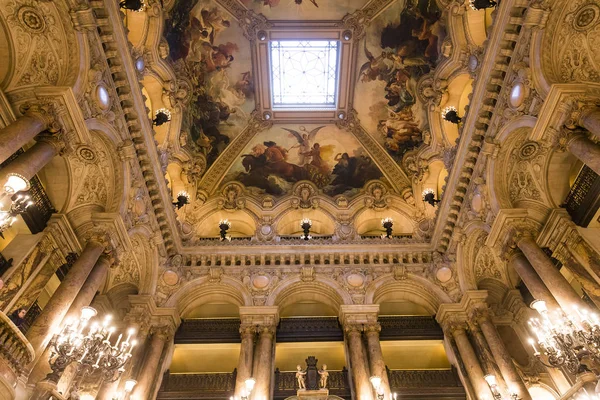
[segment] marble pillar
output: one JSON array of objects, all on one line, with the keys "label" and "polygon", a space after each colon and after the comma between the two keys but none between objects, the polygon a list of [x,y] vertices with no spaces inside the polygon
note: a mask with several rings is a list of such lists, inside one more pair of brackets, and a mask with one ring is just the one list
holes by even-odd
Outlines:
[{"label": "marble pillar", "polygon": [[590,107],[582,112],[579,120],[579,124],[583,127],[587,129],[592,135],[599,139],[600,139],[600,108],[596,107]]},{"label": "marble pillar", "polygon": [[144,359],[136,379],[137,383],[132,393],[132,397],[141,400],[151,399],[150,397],[153,392],[155,379],[158,372],[163,351],[167,342],[171,336],[164,327],[159,328],[154,328],[146,350]]},{"label": "marble pillar", "polygon": [[58,142],[55,142],[43,140],[38,142],[3,168],[0,171],[0,183],[4,184],[6,179],[9,174],[16,174],[23,177],[27,180],[29,180],[34,176],[58,154],[61,148]]},{"label": "marble pillar", "polygon": [[362,326],[358,325],[345,325],[345,330],[350,361],[350,366],[355,389],[355,398],[362,400],[373,400],[373,395],[374,391],[369,379],[370,378],[365,362],[366,356],[363,349],[362,338]]},{"label": "marble pillar", "polygon": [[[79,317],[81,308],[90,305],[96,293],[106,278],[111,261],[109,257],[102,255],[95,264],[93,268],[71,305],[63,321],[70,318],[76,319]],[[49,366],[48,360],[51,350],[47,346],[43,354],[38,360],[31,372],[28,379],[28,384],[35,384],[43,379],[51,370]],[[64,378],[69,382],[66,382],[65,387],[68,387],[73,378],[70,374],[74,371],[69,371],[68,376]]]},{"label": "marble pillar", "polygon": [[525,256],[520,252],[516,252],[511,257],[509,261],[510,264],[515,270],[520,277],[527,288],[535,299],[541,300],[545,301],[549,309],[557,309],[559,306],[552,294]]},{"label": "marble pillar", "polygon": [[582,308],[587,308],[586,304],[572,287],[567,280],[553,264],[551,260],[537,244],[535,240],[530,236],[526,235],[517,240],[517,246],[521,250],[558,303],[566,313],[575,306]]},{"label": "marble pillar", "polygon": [[386,399],[391,399],[391,391],[385,363],[383,356],[379,339],[380,335],[381,327],[379,323],[365,326],[364,330],[367,341],[367,347],[371,376],[377,376],[381,378],[381,388]]},{"label": "marble pillar", "polygon": [[484,378],[484,374],[476,354],[466,334],[465,328],[457,326],[450,328],[452,337],[453,337],[464,365],[465,365],[470,382],[479,399],[493,399],[492,394]]},{"label": "marble pillar", "polygon": [[41,313],[35,320],[26,335],[36,354],[36,362],[45,347],[59,326],[76,297],[89,275],[92,269],[105,249],[105,244],[92,239],[87,244],[79,257],[52,296]]},{"label": "marble pillar", "polygon": [[241,342],[239,358],[237,369],[237,372],[234,397],[239,399],[245,391],[245,381],[252,377],[252,373],[254,352],[254,340],[256,333],[256,327],[252,325],[242,325],[240,328]]},{"label": "marble pillar", "polygon": [[516,393],[521,400],[532,400],[528,390],[518,373],[511,356],[508,351],[489,315],[486,310],[475,316],[477,322],[490,349],[494,359],[502,375],[510,393]]},{"label": "marble pillar", "polygon": [[581,135],[576,135],[569,139],[566,148],[570,152],[595,172],[600,175],[600,145],[597,144],[591,141],[586,135],[580,134]]},{"label": "marble pillar", "polygon": [[258,340],[254,357],[257,359],[256,368],[254,375],[256,382],[251,398],[256,400],[271,399],[271,380],[273,373],[273,348],[276,329],[275,326],[269,325],[263,325],[258,328]]},{"label": "marble pillar", "polygon": [[49,126],[49,119],[38,113],[28,113],[16,119],[16,120],[4,128],[0,130],[0,162],[3,162],[23,146],[30,141],[37,135]]}]

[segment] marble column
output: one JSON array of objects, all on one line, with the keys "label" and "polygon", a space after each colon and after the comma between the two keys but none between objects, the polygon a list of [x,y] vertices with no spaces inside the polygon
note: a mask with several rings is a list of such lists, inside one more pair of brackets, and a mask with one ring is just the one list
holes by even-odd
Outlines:
[{"label": "marble column", "polygon": [[494,359],[508,387],[510,393],[516,393],[521,400],[532,400],[530,393],[519,375],[511,356],[507,350],[506,347],[490,317],[487,311],[483,310],[475,315],[478,324],[490,349]]},{"label": "marble column", "polygon": [[583,111],[580,117],[579,122],[580,125],[585,128],[593,135],[600,140],[600,108],[596,107],[591,107]]},{"label": "marble column", "polygon": [[511,257],[509,261],[510,264],[521,278],[523,282],[534,298],[536,299],[545,301],[549,309],[556,309],[560,307],[550,291],[524,255],[520,252],[516,252]]},{"label": "marble column", "polygon": [[391,392],[388,375],[379,340],[380,336],[381,327],[379,323],[375,324],[367,325],[364,328],[365,335],[367,340],[367,347],[371,376],[377,376],[381,378],[381,388],[385,396],[385,399],[391,399]]},{"label": "marble column", "polygon": [[165,327],[154,328],[153,333],[147,346],[143,363],[137,377],[137,383],[132,393],[132,397],[141,400],[151,399],[150,397],[153,392],[154,383],[160,365],[160,361],[164,348],[171,336]]},{"label": "marble column", "polygon": [[33,112],[28,112],[4,128],[0,130],[0,162],[3,162],[7,159],[24,145],[33,139],[39,133],[48,128],[50,122],[49,118],[41,113]]},{"label": "marble column", "polygon": [[535,240],[530,236],[526,235],[517,240],[517,245],[524,254],[555,299],[565,312],[569,312],[575,306],[582,308],[587,308],[586,304],[572,287],[567,280],[557,269],[549,258],[537,244]]},{"label": "marble column", "polygon": [[252,325],[244,325],[240,327],[241,342],[236,380],[234,398],[241,398],[242,393],[245,391],[245,381],[252,377],[254,345],[254,340],[256,333],[256,327]]},{"label": "marble column", "polygon": [[68,273],[54,293],[40,314],[35,320],[26,335],[34,350],[37,356],[41,355],[43,349],[47,344],[63,319],[89,275],[92,269],[105,249],[105,244],[95,240],[91,239],[86,245],[83,251]]},{"label": "marble column", "polygon": [[29,180],[35,175],[57,155],[62,149],[62,143],[58,140],[40,140],[34,145],[3,168],[0,171],[0,183],[3,183],[9,174],[16,174],[23,177],[27,180]]},{"label": "marble column", "polygon": [[[76,319],[79,317],[81,308],[90,305],[95,295],[106,278],[111,262],[109,257],[102,255],[95,264],[93,268],[71,305],[64,319],[72,318]],[[43,379],[51,370],[48,363],[48,358],[51,350],[47,346],[44,352],[35,365],[29,376],[28,380],[29,384],[35,384]],[[73,377],[69,373],[69,377],[65,377],[69,382],[65,383],[67,388]]]},{"label": "marble column", "polygon": [[595,172],[600,175],[600,145],[597,144],[591,141],[586,135],[580,134],[581,135],[576,135],[569,139],[566,146],[567,150],[570,152]]},{"label": "marble column", "polygon": [[362,325],[348,325],[344,327],[346,334],[352,377],[355,387],[355,398],[362,400],[373,400],[373,389],[369,379],[370,377],[366,368],[365,360],[366,356],[363,349],[362,338]]},{"label": "marble column", "polygon": [[273,347],[275,334],[276,330],[275,326],[269,325],[263,325],[258,328],[258,343],[257,341],[255,356],[257,360],[255,374],[256,383],[251,398],[256,400],[271,399],[271,378],[273,374]]},{"label": "marble column", "polygon": [[475,352],[466,334],[465,328],[458,326],[449,328],[449,329],[458,349],[460,356],[467,371],[468,376],[472,386],[476,393],[478,399],[492,399],[493,397],[491,392],[484,378],[484,374]]}]

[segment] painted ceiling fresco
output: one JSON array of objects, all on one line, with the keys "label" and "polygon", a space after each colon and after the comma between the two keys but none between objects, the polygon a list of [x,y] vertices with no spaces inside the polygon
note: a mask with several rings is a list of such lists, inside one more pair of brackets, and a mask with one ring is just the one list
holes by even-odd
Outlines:
[{"label": "painted ceiling fresco", "polygon": [[424,107],[419,101],[416,94],[417,83],[420,78],[435,68],[440,58],[441,46],[446,34],[444,23],[440,19],[441,13],[434,0],[409,0],[406,6],[401,2],[395,3],[370,24],[359,57],[360,70],[357,77],[354,106],[358,113],[362,125],[398,162],[406,152],[420,146],[424,139],[423,132],[429,128]]},{"label": "painted ceiling fresco", "polygon": [[[251,56],[251,45],[237,20],[215,0],[178,0],[173,6],[165,23],[164,35],[169,45],[169,58],[175,68],[190,78],[193,88],[192,100],[184,113],[182,130],[184,138],[180,141],[193,157],[205,158],[204,174],[245,128],[256,105]],[[436,0],[398,0],[385,9],[368,26],[365,37],[360,39],[358,60],[355,64],[354,106],[363,127],[400,166],[404,153],[420,147],[429,128],[424,105],[417,99],[416,90],[418,80],[436,68],[441,58],[441,45],[447,33]],[[277,123],[270,129],[257,133],[245,146],[232,165],[223,167],[221,185],[237,180],[256,193],[279,196],[288,193],[295,182],[302,180],[312,181],[326,194],[332,196],[356,193],[370,180],[383,178],[380,160],[373,160],[352,133],[341,130],[333,125],[316,125],[308,118],[305,123],[283,124]],[[237,0],[241,6],[262,14],[270,20],[284,19],[339,20],[369,4],[367,0]]]},{"label": "painted ceiling fresco", "polygon": [[213,0],[183,0],[176,3],[170,13],[170,19],[165,21],[165,37],[169,45],[169,56],[172,62],[192,80],[194,91],[191,102],[186,112],[182,130],[190,135],[184,140],[195,153],[204,156],[208,168],[229,144],[244,128],[255,106],[249,43],[244,37],[238,22]]},{"label": "painted ceiling fresco", "polygon": [[341,20],[345,15],[362,8],[369,0],[238,0],[248,8],[256,12],[264,15],[271,20]]},{"label": "painted ceiling fresco", "polygon": [[290,191],[294,183],[303,180],[309,180],[325,193],[331,196],[342,194],[350,195],[363,187],[366,182],[381,178],[383,174],[352,134],[344,131],[332,125],[302,125],[298,126],[276,125],[275,126],[255,136],[225,177],[225,182],[233,180],[238,181],[257,193],[265,193],[273,195],[282,195]]}]

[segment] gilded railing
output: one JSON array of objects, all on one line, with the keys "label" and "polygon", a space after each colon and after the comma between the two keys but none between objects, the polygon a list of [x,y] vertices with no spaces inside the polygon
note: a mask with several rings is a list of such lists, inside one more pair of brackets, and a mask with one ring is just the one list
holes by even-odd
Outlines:
[{"label": "gilded railing", "polygon": [[575,223],[575,224],[586,228],[593,218],[600,205],[600,176],[590,168],[584,165],[576,178],[564,203],[565,208]]},{"label": "gilded railing", "polygon": [[25,366],[33,361],[35,354],[33,348],[23,334],[4,313],[0,312],[0,356],[8,365],[15,375],[20,375],[24,370]]}]

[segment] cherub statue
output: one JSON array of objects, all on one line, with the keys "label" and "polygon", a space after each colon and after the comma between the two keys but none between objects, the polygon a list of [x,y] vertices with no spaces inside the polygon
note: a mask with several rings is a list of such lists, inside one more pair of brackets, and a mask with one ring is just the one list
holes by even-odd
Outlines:
[{"label": "cherub statue", "polygon": [[318,371],[318,372],[320,376],[320,388],[324,389],[327,385],[327,381],[328,379],[329,373],[327,370],[327,366],[328,365],[324,364],[322,365],[322,369]]},{"label": "cherub statue", "polygon": [[296,379],[297,379],[299,389],[305,389],[305,378],[306,372],[302,370],[301,366],[299,365],[297,365]]}]

